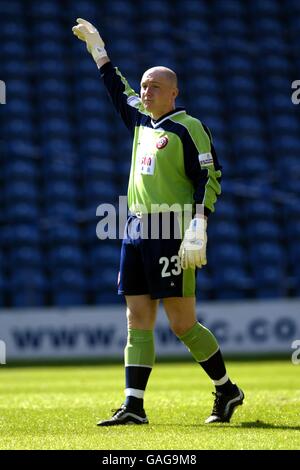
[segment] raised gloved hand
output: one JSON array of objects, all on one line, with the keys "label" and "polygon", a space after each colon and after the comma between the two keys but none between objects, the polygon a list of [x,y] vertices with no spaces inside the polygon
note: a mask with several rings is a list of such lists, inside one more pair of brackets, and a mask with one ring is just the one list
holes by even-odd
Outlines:
[{"label": "raised gloved hand", "polygon": [[207,264],[206,256],[207,234],[206,232],[207,228],[207,222],[205,218],[201,217],[202,218],[195,218],[191,220],[189,227],[186,231],[182,242],[180,247],[179,254],[182,269],[193,268],[197,267],[201,268],[202,266]]},{"label": "raised gloved hand", "polygon": [[79,18],[76,20],[78,24],[72,28],[73,33],[81,40],[85,42],[88,50],[93,57],[96,63],[100,59],[107,56],[107,53],[105,49],[105,44],[96,28],[89,22],[83,19]]}]

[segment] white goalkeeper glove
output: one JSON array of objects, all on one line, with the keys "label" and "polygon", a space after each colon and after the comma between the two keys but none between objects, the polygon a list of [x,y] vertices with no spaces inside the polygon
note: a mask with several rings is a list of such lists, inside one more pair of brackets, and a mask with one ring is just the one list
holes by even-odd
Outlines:
[{"label": "white goalkeeper glove", "polygon": [[201,217],[202,218],[195,218],[191,220],[189,227],[186,231],[182,242],[180,247],[179,254],[182,269],[193,268],[197,267],[201,268],[202,266],[207,264],[206,254],[207,236],[206,229],[207,231],[207,223],[206,219]]},{"label": "white goalkeeper glove", "polygon": [[87,50],[92,54],[93,58],[96,63],[100,59],[107,56],[107,53],[105,49],[105,44],[96,28],[89,22],[83,19],[79,18],[76,20],[78,24],[72,28],[73,33],[82,41],[86,42]]}]

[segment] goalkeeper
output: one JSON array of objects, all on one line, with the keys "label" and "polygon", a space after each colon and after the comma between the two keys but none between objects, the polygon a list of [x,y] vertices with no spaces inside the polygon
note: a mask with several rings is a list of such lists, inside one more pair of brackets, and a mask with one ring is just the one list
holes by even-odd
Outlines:
[{"label": "goalkeeper", "polygon": [[[197,321],[195,303],[196,269],[206,265],[207,220],[221,191],[220,184],[221,171],[209,131],[200,121],[188,115],[184,109],[175,106],[178,89],[176,73],[165,67],[154,67],[146,71],[142,77],[140,97],[131,88],[118,69],[114,68],[107,54],[103,40],[92,24],[79,18],[72,32],[85,43],[98,67],[113,104],[133,137],[132,162],[128,190],[129,215],[122,244],[118,292],[126,297],[128,334],[125,352],[125,401],[110,419],[98,422],[99,426],[148,423],[143,401],[145,389],[155,360],[154,341],[153,333],[159,301],[162,300],[172,330],[188,349],[213,382],[216,388],[213,409],[205,423],[229,422],[236,407],[242,404],[244,397],[242,390],[229,380],[219,346],[213,334]],[[163,220],[167,213],[171,227],[169,238],[162,235]],[[192,216],[188,226],[183,215],[185,206],[191,207]],[[159,227],[158,237],[148,237],[148,233],[157,222]],[[177,228],[182,236],[177,237]]]}]

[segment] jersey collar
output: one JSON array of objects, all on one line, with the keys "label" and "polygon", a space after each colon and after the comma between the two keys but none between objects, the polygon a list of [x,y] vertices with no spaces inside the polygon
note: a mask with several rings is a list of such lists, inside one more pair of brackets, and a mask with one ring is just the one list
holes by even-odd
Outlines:
[{"label": "jersey collar", "polygon": [[155,128],[159,127],[162,123],[163,122],[171,117],[172,117],[181,113],[185,113],[186,112],[185,108],[181,107],[177,107],[177,108],[171,111],[159,118],[159,120],[155,120],[151,119],[151,123],[154,128]]}]

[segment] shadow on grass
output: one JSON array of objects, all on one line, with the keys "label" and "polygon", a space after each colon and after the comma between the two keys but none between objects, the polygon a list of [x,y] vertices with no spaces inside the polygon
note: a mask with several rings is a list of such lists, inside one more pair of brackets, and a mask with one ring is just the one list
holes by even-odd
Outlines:
[{"label": "shadow on grass", "polygon": [[251,428],[271,429],[288,430],[296,430],[300,431],[300,426],[277,425],[271,424],[273,423],[268,423],[258,420],[257,421],[251,422],[243,422],[242,421],[241,426],[236,426],[234,427]]},{"label": "shadow on grass", "polygon": [[[187,425],[189,424],[176,424],[176,426],[190,428],[197,428],[201,427],[209,429],[215,428],[216,429],[224,428],[231,429],[229,428],[236,429],[240,429],[244,428],[249,429],[253,428],[258,429],[268,429],[289,430],[293,430],[300,431],[300,426],[276,425],[271,423],[267,423],[263,421],[258,420],[251,422],[243,422],[239,424],[221,423],[210,424],[210,425],[203,423]],[[174,426],[174,422],[173,424],[155,424],[155,426]]]}]

